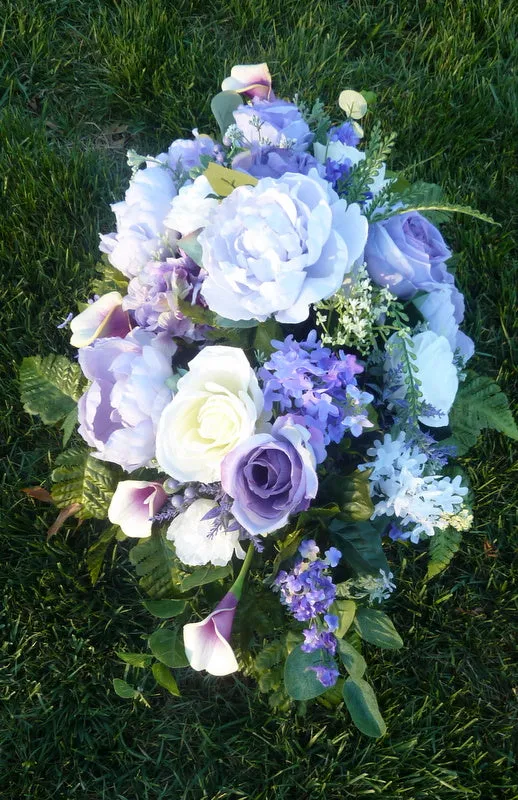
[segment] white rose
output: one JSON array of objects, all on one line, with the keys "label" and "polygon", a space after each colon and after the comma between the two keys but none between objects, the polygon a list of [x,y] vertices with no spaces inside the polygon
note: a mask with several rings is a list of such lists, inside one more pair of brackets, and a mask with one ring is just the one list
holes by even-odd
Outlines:
[{"label": "white rose", "polygon": [[208,196],[214,194],[214,190],[205,176],[200,174],[192,184],[182,186],[177,196],[173,198],[170,210],[164,221],[165,227],[173,231],[178,232],[184,236],[206,226],[209,222],[213,212],[219,205],[219,201],[213,197]]},{"label": "white rose", "polygon": [[178,392],[163,411],[158,424],[156,456],[161,469],[169,475],[183,482],[193,481],[208,482],[220,481],[220,464],[227,453],[254,433],[257,420],[263,409],[264,400],[255,375],[243,351],[238,348],[223,346],[209,346],[202,351],[189,363],[189,372],[178,381]]},{"label": "white rose", "polygon": [[235,552],[238,558],[244,559],[245,554],[239,543],[239,531],[228,532],[219,527],[216,533],[212,532],[214,520],[203,518],[216,507],[216,503],[208,499],[197,499],[185,511],[174,519],[167,531],[167,538],[174,543],[177,556],[184,564],[192,566],[201,566],[210,563],[216,566],[224,566],[229,563]]},{"label": "white rose", "polygon": [[[447,339],[431,331],[426,331],[412,337],[413,349],[416,355],[417,377],[421,383],[419,388],[424,401],[440,413],[432,416],[425,415],[418,417],[419,421],[431,427],[443,427],[447,425],[449,420],[448,415],[455,398],[458,387],[458,374],[453,362],[453,352]],[[385,361],[385,375],[390,370],[396,370],[402,361],[401,344],[396,333],[388,340],[391,347],[391,352],[387,354]],[[393,393],[392,398],[404,398],[406,394],[406,387]]]}]

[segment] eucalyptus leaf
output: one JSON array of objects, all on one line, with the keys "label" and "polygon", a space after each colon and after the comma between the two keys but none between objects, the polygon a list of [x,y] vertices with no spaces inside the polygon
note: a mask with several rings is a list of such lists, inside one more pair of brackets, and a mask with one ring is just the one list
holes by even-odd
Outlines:
[{"label": "eucalyptus leaf", "polygon": [[117,651],[116,654],[120,659],[131,666],[139,668],[143,668],[147,667],[151,664],[153,660],[153,656],[149,654],[143,653],[126,653]]},{"label": "eucalyptus leaf", "polygon": [[355,629],[364,640],[383,649],[400,649],[403,645],[403,641],[389,617],[383,612],[379,610],[370,608],[359,608],[356,613],[354,624]]},{"label": "eucalyptus leaf", "polygon": [[140,693],[133,687],[128,683],[122,679],[114,678],[112,681],[113,688],[116,694],[120,697],[126,699],[136,699]]},{"label": "eucalyptus leaf", "polygon": [[149,637],[148,643],[152,653],[159,661],[169,667],[183,667],[188,666],[188,661],[186,657],[180,633],[178,629],[172,629],[160,628]]},{"label": "eucalyptus leaf", "polygon": [[354,600],[338,598],[331,604],[328,614],[329,613],[337,616],[339,620],[339,626],[334,635],[339,639],[343,637],[352,625],[356,611],[356,604]]},{"label": "eucalyptus leaf", "polygon": [[287,693],[295,700],[304,701],[317,697],[327,690],[318,679],[315,672],[310,668],[319,665],[327,665],[330,661],[322,648],[309,653],[302,652],[300,644],[290,652],[286,660],[284,671],[284,682]]},{"label": "eucalyptus leaf", "polygon": [[380,713],[376,697],[373,689],[367,682],[360,678],[356,679],[350,677],[344,682],[343,692],[344,700],[353,722],[362,733],[373,738],[378,738],[384,735],[386,731],[386,725]]},{"label": "eucalyptus leaf", "polygon": [[178,247],[200,267],[202,264],[202,248],[198,240],[199,230],[198,230],[181,238],[178,242]]},{"label": "eucalyptus leaf", "polygon": [[168,691],[172,696],[181,696],[175,679],[165,664],[159,662],[155,662],[152,667],[152,673],[157,683]]},{"label": "eucalyptus leaf", "polygon": [[246,329],[253,328],[258,326],[258,320],[253,319],[249,320],[234,320],[228,319],[219,315],[216,315],[214,323],[215,326],[221,328],[227,328]]},{"label": "eucalyptus leaf", "polygon": [[243,102],[240,93],[233,91],[222,91],[214,96],[211,101],[211,110],[219,126],[222,138],[225,135],[228,128],[235,123],[233,113]]},{"label": "eucalyptus leaf", "polygon": [[232,566],[229,564],[224,566],[214,567],[209,565],[198,568],[182,579],[180,586],[181,592],[186,592],[192,589],[227,577],[232,571]]},{"label": "eucalyptus leaf", "polygon": [[185,609],[187,601],[174,599],[164,599],[162,600],[146,600],[142,602],[147,611],[156,617],[164,619],[174,617],[182,613]]},{"label": "eucalyptus leaf", "polygon": [[362,655],[349,641],[343,639],[338,641],[338,653],[345,668],[351,677],[355,679],[362,678],[365,672],[367,665]]}]

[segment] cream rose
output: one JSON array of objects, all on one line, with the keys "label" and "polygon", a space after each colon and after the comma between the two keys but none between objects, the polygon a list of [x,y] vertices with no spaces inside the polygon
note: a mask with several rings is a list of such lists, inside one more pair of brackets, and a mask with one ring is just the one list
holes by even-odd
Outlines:
[{"label": "cream rose", "polygon": [[226,454],[254,433],[257,421],[263,409],[263,397],[255,375],[243,351],[238,348],[223,346],[209,346],[198,354],[189,364],[189,372],[179,380],[177,393],[161,414],[157,430],[156,456],[161,469],[169,475],[183,482],[196,481],[208,483],[220,480],[221,463]]}]

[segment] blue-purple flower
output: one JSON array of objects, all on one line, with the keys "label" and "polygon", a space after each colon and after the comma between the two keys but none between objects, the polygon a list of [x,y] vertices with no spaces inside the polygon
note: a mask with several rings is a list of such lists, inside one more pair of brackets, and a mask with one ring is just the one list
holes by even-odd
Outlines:
[{"label": "blue-purple flower", "polygon": [[259,179],[267,177],[279,178],[287,172],[307,175],[311,169],[317,169],[318,174],[323,174],[324,170],[317,160],[310,153],[271,145],[265,146],[253,144],[251,148],[242,152],[235,156],[232,162],[232,168],[245,172]]},{"label": "blue-purple flower", "polygon": [[296,150],[306,150],[312,142],[313,135],[298,108],[295,104],[279,99],[271,101],[255,97],[251,103],[239,106],[233,115],[236,124],[242,133],[246,144],[271,145],[277,147],[290,147]]},{"label": "blue-purple flower", "polygon": [[370,277],[376,284],[386,287],[399,298],[406,299],[423,290],[428,292],[438,288],[443,284],[453,284],[454,280],[452,275],[448,273],[445,263],[451,254],[442,236],[436,227],[416,211],[403,214],[395,215],[386,220],[371,223],[364,255]]},{"label": "blue-purple flower", "polygon": [[231,511],[236,520],[248,531],[255,535],[265,535],[281,528],[287,524],[290,516],[308,508],[311,500],[316,496],[318,485],[314,455],[308,442],[310,433],[302,426],[297,424],[289,417],[280,418],[275,422],[271,433],[257,434],[246,440],[231,451],[224,459],[221,466],[221,479],[223,488],[234,500]]}]

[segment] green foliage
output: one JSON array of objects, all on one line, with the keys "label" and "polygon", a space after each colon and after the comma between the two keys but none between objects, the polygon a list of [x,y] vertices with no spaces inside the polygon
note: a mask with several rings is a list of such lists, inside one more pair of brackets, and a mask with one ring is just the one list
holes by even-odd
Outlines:
[{"label": "green foliage", "polygon": [[388,564],[382,545],[380,531],[370,522],[355,522],[347,523],[340,520],[333,520],[329,527],[332,540],[337,548],[341,551],[343,558],[340,566],[346,566],[353,575],[369,575],[374,574],[378,577],[380,568],[388,573],[389,569]]},{"label": "green foliage", "polygon": [[182,578],[180,585],[180,591],[186,592],[190,590],[228,577],[232,572],[232,565],[230,563],[224,566],[216,566],[208,565],[195,569],[194,571]]},{"label": "green foliage", "polygon": [[139,578],[139,584],[150,597],[158,599],[163,598],[178,591],[179,577],[176,555],[172,543],[167,540],[163,531],[154,530],[150,537],[139,539],[138,543],[129,551],[129,560],[133,565]]},{"label": "green foliage", "polygon": [[346,194],[348,203],[357,202],[363,200],[372,182],[377,176],[395,144],[396,134],[392,133],[386,136],[382,134],[380,124],[376,123],[371,130],[366,149],[366,159],[353,166],[346,179],[338,181],[338,194]]},{"label": "green foliage", "polygon": [[470,372],[464,382],[460,386],[453,406],[450,412],[449,421],[452,437],[448,442],[456,445],[459,456],[467,453],[476,442],[482,430],[488,428],[496,430],[515,440],[518,440],[518,428],[513,418],[506,395],[502,392],[498,384],[490,378]]},{"label": "green foliage", "polygon": [[148,644],[152,653],[160,662],[169,667],[174,667],[178,668],[188,666],[188,661],[186,657],[181,633],[180,629],[174,629],[160,628],[149,636]]},{"label": "green foliage", "polygon": [[156,617],[165,619],[174,617],[182,613],[186,607],[186,601],[173,599],[165,599],[163,600],[144,600],[143,605],[149,613]]},{"label": "green foliage", "polygon": [[79,365],[71,362],[63,356],[53,354],[45,357],[35,356],[24,358],[21,364],[19,373],[21,398],[25,411],[33,415],[39,415],[45,424],[54,424],[68,417],[75,410],[77,401],[81,395],[85,382]]},{"label": "green foliage", "polygon": [[339,627],[335,632],[336,638],[341,638],[346,634],[353,622],[356,611],[356,602],[352,600],[338,597],[332,604],[328,612],[337,616],[339,620]]},{"label": "green foliage", "polygon": [[369,520],[374,510],[374,506],[370,497],[369,484],[369,470],[362,471],[356,470],[349,475],[332,475],[323,482],[320,491],[324,498],[337,504],[340,510],[340,519],[346,522],[360,522]]},{"label": "green foliage", "polygon": [[324,693],[326,689],[318,679],[311,667],[329,663],[324,651],[320,649],[305,654],[298,645],[289,654],[286,660],[284,670],[284,685],[289,696],[295,700],[302,701],[310,700]]},{"label": "green foliage", "polygon": [[91,283],[91,291],[92,295],[97,295],[101,296],[110,292],[116,291],[123,295],[127,294],[128,279],[118,270],[110,264],[105,256],[103,260],[97,266],[98,277]]},{"label": "green foliage", "polygon": [[345,668],[350,676],[354,679],[362,678],[367,667],[365,660],[359,651],[346,639],[341,639],[338,643],[337,652]]},{"label": "green foliage", "polygon": [[222,91],[213,97],[210,104],[212,112],[219,126],[222,138],[229,127],[235,123],[233,113],[243,102],[241,95],[237,92],[233,91]]},{"label": "green foliage", "polygon": [[427,567],[427,578],[429,579],[437,575],[446,568],[459,548],[462,540],[462,532],[450,527],[443,530],[437,528],[434,535],[429,539],[429,557]]},{"label": "green foliage", "polygon": [[287,654],[286,643],[280,640],[274,640],[263,647],[253,661],[252,670],[257,682],[260,692],[268,694],[268,702],[271,708],[286,710],[290,704],[290,699],[284,687],[284,666]]},{"label": "green foliage", "polygon": [[403,641],[398,633],[389,617],[383,612],[379,610],[371,608],[362,607],[357,610],[354,622],[354,626],[361,638],[370,643],[384,649],[400,649],[403,645]]},{"label": "green foliage", "polygon": [[[198,240],[198,233],[192,233],[181,238],[181,248],[197,265],[202,266],[202,248]],[[189,310],[192,306],[189,304]]]},{"label": "green foliage", "polygon": [[145,668],[151,665],[153,661],[153,656],[149,654],[141,653],[135,653],[117,652],[116,655],[123,661],[129,665],[136,668]]},{"label": "green foliage", "polygon": [[113,688],[116,694],[120,697],[124,699],[137,699],[140,693],[132,686],[128,683],[122,679],[114,678],[112,681]]},{"label": "green foliage", "polygon": [[346,706],[356,727],[363,733],[368,736],[374,738],[378,738],[382,736],[386,733],[386,725],[380,713],[376,697],[373,689],[367,682],[360,678],[349,677],[344,683],[343,694]]},{"label": "green foliage", "polygon": [[176,681],[170,671],[165,664],[158,661],[153,664],[152,669],[152,673],[157,683],[168,691],[172,695],[178,697],[180,694]]},{"label": "green foliage", "polygon": [[86,555],[86,562],[92,585],[96,584],[101,572],[102,567],[108,551],[111,545],[114,544],[116,536],[120,532],[120,528],[116,525],[112,525],[105,529],[94,543],[88,549]]},{"label": "green foliage", "polygon": [[59,508],[65,508],[77,502],[81,507],[77,514],[78,519],[96,518],[101,519],[106,518],[109,505],[120,476],[120,469],[93,457],[88,451],[73,448],[58,455],[55,462],[56,466],[52,473],[52,496],[54,501]]}]

